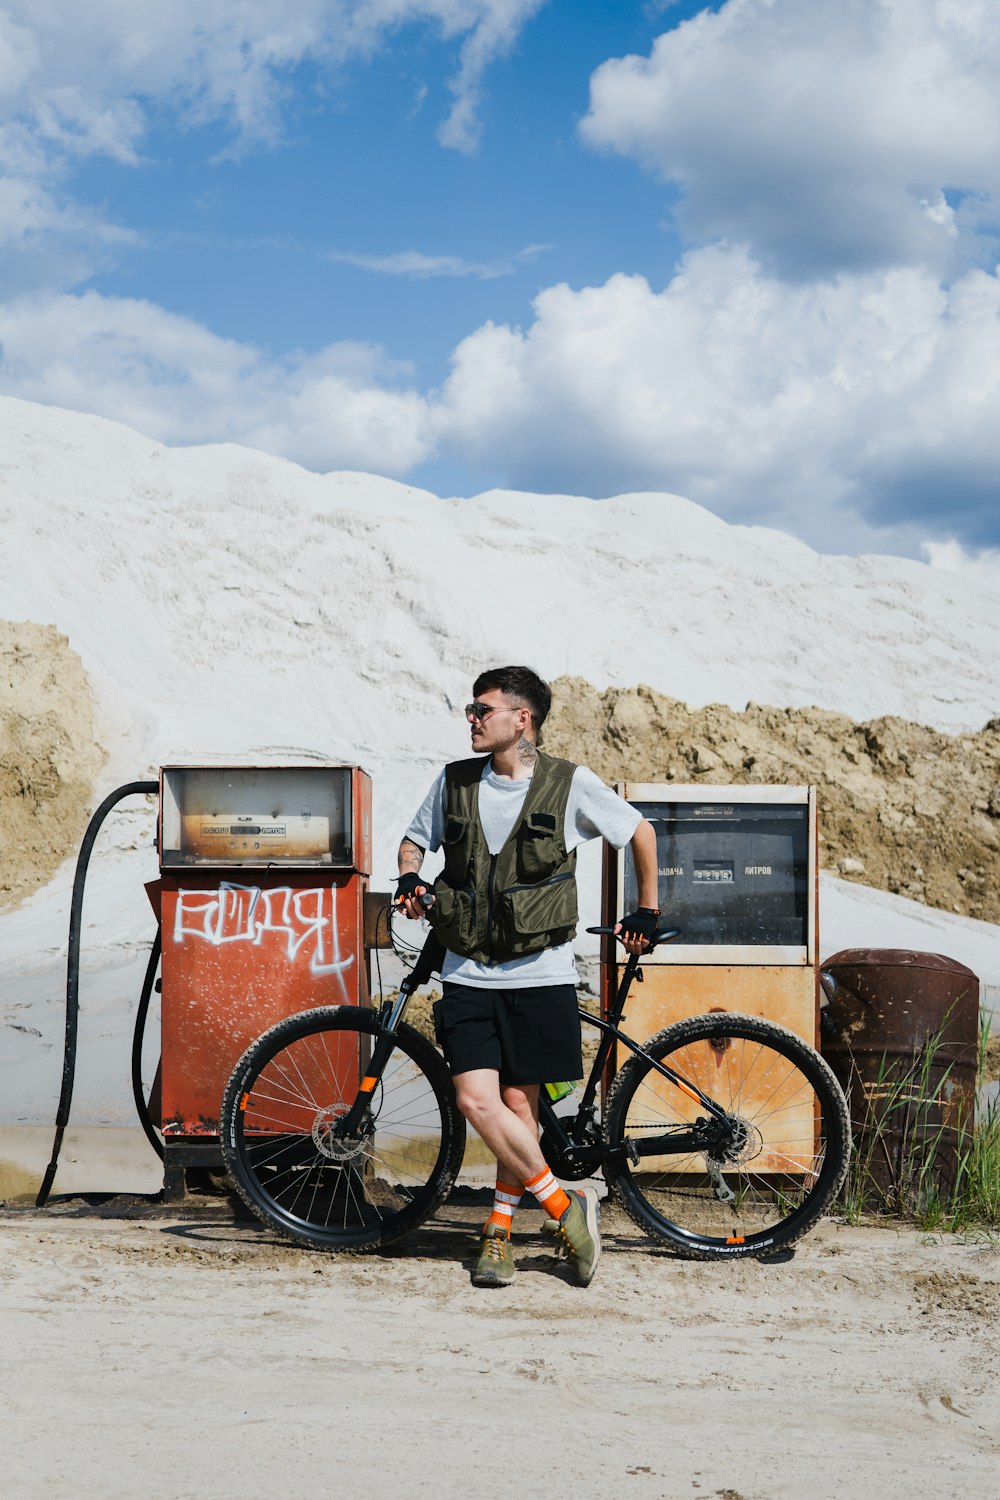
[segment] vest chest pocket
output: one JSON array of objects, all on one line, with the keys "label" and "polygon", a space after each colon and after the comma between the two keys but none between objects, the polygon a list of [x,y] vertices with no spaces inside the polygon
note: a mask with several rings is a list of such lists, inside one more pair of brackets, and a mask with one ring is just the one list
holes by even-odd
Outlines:
[{"label": "vest chest pocket", "polygon": [[577,894],[574,873],[568,872],[536,885],[507,887],[500,895],[497,905],[498,928],[506,949],[515,957],[569,941],[575,932],[577,921]]},{"label": "vest chest pocket", "polygon": [[555,872],[565,859],[565,849],[555,815],[537,811],[529,816],[521,823],[517,836],[517,863],[518,879],[525,881],[536,881],[547,878]]},{"label": "vest chest pocket", "polygon": [[426,915],[438,938],[447,949],[458,952],[468,951],[474,943],[476,923],[476,907],[474,890],[468,889],[457,889],[448,883],[443,873],[434,883],[432,888],[436,904]]},{"label": "vest chest pocket", "polygon": [[463,884],[467,881],[470,854],[469,841],[469,823],[467,819],[455,816],[449,816],[446,821],[442,843],[445,862],[444,873],[451,885]]}]

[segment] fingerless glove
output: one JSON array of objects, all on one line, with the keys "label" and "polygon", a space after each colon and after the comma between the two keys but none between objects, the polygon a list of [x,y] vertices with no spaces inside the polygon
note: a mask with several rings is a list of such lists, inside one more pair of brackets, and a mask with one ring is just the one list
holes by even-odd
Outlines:
[{"label": "fingerless glove", "polygon": [[395,899],[398,904],[403,902],[406,898],[416,896],[419,890],[427,890],[427,880],[417,873],[408,872],[399,876],[396,881],[397,889]]},{"label": "fingerless glove", "polygon": [[644,937],[647,941],[651,941],[658,924],[659,912],[649,908],[638,908],[621,919],[619,938],[634,937]]}]

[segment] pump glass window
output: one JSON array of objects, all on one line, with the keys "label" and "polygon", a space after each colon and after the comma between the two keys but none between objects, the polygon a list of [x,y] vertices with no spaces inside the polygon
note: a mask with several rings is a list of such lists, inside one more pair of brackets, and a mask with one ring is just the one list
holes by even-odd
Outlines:
[{"label": "pump glass window", "polygon": [[[808,927],[808,863],[809,817],[807,804],[680,802],[632,803],[653,824],[657,841],[659,906],[665,920],[681,929],[684,945],[806,946]],[[629,847],[625,849],[624,910],[632,910],[637,904],[636,876]]]},{"label": "pump glass window", "polygon": [[163,867],[199,865],[286,865],[353,866],[351,776],[350,767],[291,767],[237,768],[176,767],[163,769],[161,853]]}]

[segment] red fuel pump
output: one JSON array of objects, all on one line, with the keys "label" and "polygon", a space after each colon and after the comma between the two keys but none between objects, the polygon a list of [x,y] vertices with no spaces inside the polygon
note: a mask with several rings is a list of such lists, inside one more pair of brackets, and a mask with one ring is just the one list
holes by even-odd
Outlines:
[{"label": "red fuel pump", "polygon": [[371,866],[371,781],[359,767],[299,765],[258,767],[170,766],[161,770],[158,839],[161,872],[159,900],[162,929],[162,1069],[158,1103],[164,1143],[164,1186],[167,1199],[183,1194],[187,1170],[195,1165],[221,1169],[218,1145],[219,1104],[230,1073],[245,1048],[266,1029],[286,1016],[321,1005],[366,1004],[369,998],[364,946],[364,906]]}]

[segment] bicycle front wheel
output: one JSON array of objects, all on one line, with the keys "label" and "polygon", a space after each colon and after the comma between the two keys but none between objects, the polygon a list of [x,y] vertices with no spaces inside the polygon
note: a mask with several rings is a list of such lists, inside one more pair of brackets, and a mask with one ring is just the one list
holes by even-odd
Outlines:
[{"label": "bicycle front wheel", "polygon": [[220,1125],[222,1152],[234,1186],[247,1205],[265,1222],[299,1243],[330,1251],[363,1251],[390,1243],[419,1226],[442,1202],[462,1165],[466,1126],[456,1107],[450,1076],[440,1054],[412,1028],[401,1025],[393,1052],[372,1094],[360,1136],[338,1137],[336,1126],[355,1100],[380,1028],[372,1012],[352,1006],[314,1009],[279,1022],[256,1041],[237,1063],[223,1097]]},{"label": "bicycle front wheel", "polygon": [[[814,1049],[787,1029],[753,1016],[714,1013],[684,1020],[656,1034],[618,1073],[608,1093],[605,1130],[613,1155],[604,1170],[611,1192],[638,1225],[698,1258],[763,1255],[791,1244],[817,1221],[843,1184],[850,1152],[850,1126],[846,1101],[830,1068]],[[672,1070],[726,1110],[726,1124],[706,1150],[667,1150],[671,1132],[688,1134],[709,1119],[705,1107],[655,1070],[651,1058]]]}]

